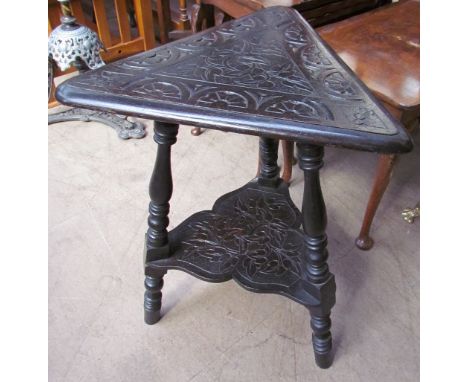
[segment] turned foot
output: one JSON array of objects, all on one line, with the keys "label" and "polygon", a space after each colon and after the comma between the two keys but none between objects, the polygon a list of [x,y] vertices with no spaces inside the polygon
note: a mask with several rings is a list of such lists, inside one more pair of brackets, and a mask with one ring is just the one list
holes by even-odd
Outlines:
[{"label": "turned foot", "polygon": [[312,340],[316,363],[320,368],[325,369],[330,367],[333,361],[332,352],[332,338],[330,330],[331,326],[331,322],[330,315],[324,316],[311,316],[311,327],[313,331]]},{"label": "turned foot", "polygon": [[203,133],[202,132],[202,131],[200,127],[195,127],[191,129],[191,134],[194,136],[198,136]]},{"label": "turned foot", "polygon": [[145,285],[146,291],[144,295],[144,309],[145,313],[144,318],[146,323],[150,325],[157,323],[161,317],[161,312],[160,314],[161,306],[162,294],[161,290],[163,286],[163,275],[162,273],[160,277],[146,276],[145,281]]}]

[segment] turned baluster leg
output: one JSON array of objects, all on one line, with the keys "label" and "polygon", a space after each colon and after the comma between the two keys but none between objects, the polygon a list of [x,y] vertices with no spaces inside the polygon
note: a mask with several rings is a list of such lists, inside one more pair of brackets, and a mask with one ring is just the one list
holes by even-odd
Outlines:
[{"label": "turned baluster leg", "polygon": [[332,345],[330,312],[335,302],[335,292],[336,288],[333,275],[329,271],[327,263],[328,253],[327,248],[327,237],[325,231],[327,222],[325,206],[320,186],[319,171],[323,164],[323,147],[307,144],[298,144],[299,154],[299,166],[304,172],[304,187],[302,211],[303,217],[303,228],[305,235],[306,252],[304,262],[304,278],[310,286],[311,293],[320,297],[320,306],[309,307],[311,318],[311,327],[313,331],[312,340],[317,365],[322,368],[329,368],[332,363]]},{"label": "turned baluster leg", "polygon": [[[283,173],[281,177],[285,183],[289,183],[291,178],[292,172],[292,167],[296,162],[294,155],[294,143],[295,142],[291,141],[281,140],[282,145],[284,162],[283,163]],[[257,175],[255,176],[260,176],[261,160],[261,156],[259,155],[257,170]]]},{"label": "turned baluster leg", "polygon": [[[171,164],[171,146],[175,143],[178,130],[178,125],[174,124],[155,122],[154,127],[154,140],[158,145],[156,161],[150,182],[149,190],[150,198],[148,224],[148,228],[146,236],[145,263],[168,256],[169,252],[168,234],[167,227],[169,223],[168,215],[169,213],[169,201],[171,197],[173,187],[172,183]],[[145,322],[148,324],[154,324],[159,321],[162,295],[161,291],[163,284],[164,271],[155,271],[145,267],[145,285],[146,291],[144,297]]]},{"label": "turned baluster leg", "polygon": [[165,273],[164,271],[159,275],[153,274],[153,276],[146,276],[144,284],[146,290],[144,296],[144,308],[145,314],[144,319],[147,324],[151,325],[156,323],[160,320],[161,316],[161,310],[162,292],[161,292],[164,282],[163,277]]},{"label": "turned baluster leg", "polygon": [[260,164],[258,182],[262,185],[271,187],[275,187],[279,184],[280,180],[279,175],[279,168],[277,164],[278,152],[278,140],[270,138],[261,137],[259,143],[259,154]]},{"label": "turned baluster leg", "polygon": [[359,236],[356,238],[355,243],[357,247],[363,250],[368,250],[372,248],[374,241],[369,235],[372,222],[376,213],[377,209],[389,183],[396,158],[396,155],[379,154],[378,164],[373,186],[369,198],[364,217]]}]

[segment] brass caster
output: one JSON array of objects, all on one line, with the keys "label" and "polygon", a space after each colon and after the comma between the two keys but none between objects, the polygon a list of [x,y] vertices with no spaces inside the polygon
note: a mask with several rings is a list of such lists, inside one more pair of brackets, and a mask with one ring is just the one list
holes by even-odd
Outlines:
[{"label": "brass caster", "polygon": [[420,217],[420,208],[419,203],[413,208],[405,208],[401,214],[404,220],[409,223],[412,224],[414,221],[416,217]]},{"label": "brass caster", "polygon": [[198,136],[203,133],[202,132],[202,131],[200,127],[195,127],[191,129],[191,134],[194,136]]}]

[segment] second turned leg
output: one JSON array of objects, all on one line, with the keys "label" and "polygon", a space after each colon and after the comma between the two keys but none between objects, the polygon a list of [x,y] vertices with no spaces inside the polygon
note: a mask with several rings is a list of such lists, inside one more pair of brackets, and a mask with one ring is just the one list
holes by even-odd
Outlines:
[{"label": "second turned leg", "polygon": [[145,286],[146,290],[144,296],[144,313],[145,311],[144,319],[146,324],[152,325],[156,323],[160,320],[161,316],[162,295],[161,291],[164,283],[163,278],[165,272],[161,272],[159,275],[146,276],[145,281]]},{"label": "second turned leg", "polygon": [[332,363],[332,344],[330,312],[335,302],[335,284],[334,277],[329,271],[327,261],[328,257],[326,227],[327,221],[325,204],[322,195],[319,176],[319,170],[323,165],[323,147],[309,144],[299,143],[299,166],[304,172],[304,186],[302,212],[305,245],[304,264],[304,287],[321,301],[318,305],[308,307],[311,315],[311,327],[313,331],[312,340],[316,363],[321,368],[329,368]]},{"label": "second turned leg", "polygon": [[278,140],[272,138],[260,137],[259,144],[259,159],[258,182],[265,186],[274,187],[278,186],[280,181],[279,176],[279,168],[277,164],[278,152]]},{"label": "second turned leg", "polygon": [[149,192],[151,200],[149,204],[148,229],[146,234],[145,251],[145,286],[146,290],[144,296],[144,315],[146,324],[154,324],[160,320],[161,301],[162,297],[163,277],[166,271],[153,269],[146,266],[153,261],[169,256],[169,246],[168,233],[167,229],[169,222],[168,216],[170,207],[169,203],[173,189],[171,169],[171,146],[175,143],[178,130],[178,125],[167,123],[155,122],[154,133],[154,139],[158,146],[157,156],[152,176],[150,181]]},{"label": "second turned leg", "polygon": [[330,314],[322,316],[315,316],[311,311],[311,327],[313,332],[312,337],[312,342],[317,366],[324,369],[328,368],[331,366],[333,359],[331,352],[332,348],[331,323]]},{"label": "second turned leg", "polygon": [[[289,183],[291,179],[292,171],[292,167],[296,162],[294,155],[294,141],[289,141],[283,140],[281,141],[283,153],[283,172],[281,177],[285,183]],[[257,168],[257,172],[256,176],[258,177],[260,175],[261,165],[261,153],[260,151]]]}]

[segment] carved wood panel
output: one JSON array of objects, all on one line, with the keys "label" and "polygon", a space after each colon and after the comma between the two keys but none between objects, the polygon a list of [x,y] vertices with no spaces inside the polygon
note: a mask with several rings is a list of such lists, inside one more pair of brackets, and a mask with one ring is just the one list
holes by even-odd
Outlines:
[{"label": "carved wood panel", "polygon": [[[337,143],[337,133],[344,139],[349,136],[359,140],[360,149],[365,141],[375,141],[380,136],[396,136],[391,140],[380,141],[382,145],[394,144],[393,151],[407,151],[409,140],[401,128],[376,101],[365,87],[335,54],[327,48],[315,31],[306,23],[296,11],[282,7],[273,7],[141,54],[110,64],[103,68],[70,80],[58,92],[65,103],[94,107],[98,104],[112,107],[114,110],[154,118],[162,114],[178,123],[207,122],[207,127],[220,128],[228,124],[235,131],[239,126],[253,134],[269,130],[279,138],[293,132],[291,139],[318,138],[315,133],[326,134],[326,140]],[[368,149],[375,149],[379,141]],[[229,122],[215,124],[216,120]],[[316,143],[328,143],[323,140]]]}]

